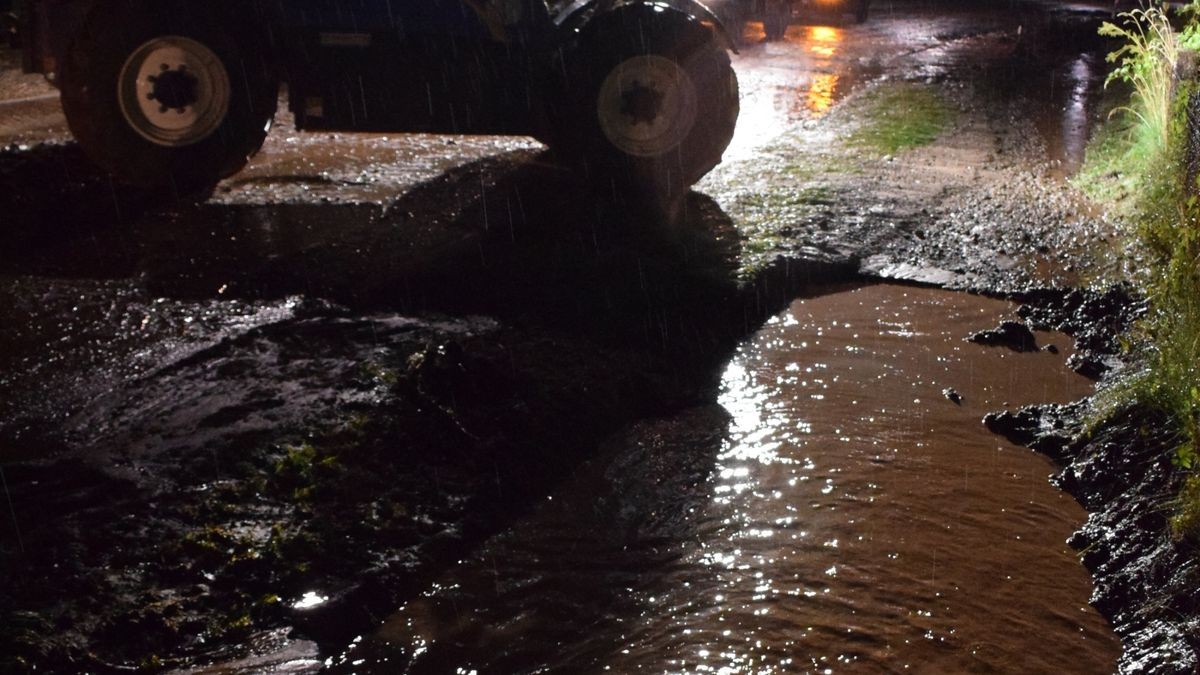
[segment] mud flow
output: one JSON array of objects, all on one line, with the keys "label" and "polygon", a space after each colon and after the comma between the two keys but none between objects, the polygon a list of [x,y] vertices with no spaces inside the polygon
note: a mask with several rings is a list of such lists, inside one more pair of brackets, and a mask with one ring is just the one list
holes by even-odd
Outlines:
[{"label": "mud flow", "polygon": [[798,300],[743,345],[724,371],[720,405],[641,425],[581,471],[523,521],[453,568],[341,658],[343,672],[799,672],[1109,672],[1120,650],[1105,621],[1088,604],[1091,579],[1064,542],[1086,514],[1045,480],[1052,469],[1048,459],[989,434],[979,420],[989,410],[1038,402],[1071,401],[1089,392],[1090,383],[1064,368],[1070,342],[1062,335],[1038,333],[1043,352],[1025,353],[967,343],[963,337],[1013,313],[1008,303],[934,290],[877,285]]}]

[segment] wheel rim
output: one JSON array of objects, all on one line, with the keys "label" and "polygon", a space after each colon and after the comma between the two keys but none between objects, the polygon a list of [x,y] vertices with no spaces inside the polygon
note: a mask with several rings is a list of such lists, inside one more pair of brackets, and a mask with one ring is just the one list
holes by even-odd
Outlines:
[{"label": "wheel rim", "polygon": [[118,98],[123,116],[132,129],[148,141],[164,147],[180,147],[195,144],[210,136],[220,127],[229,111],[231,88],[228,72],[218,56],[202,43],[182,36],[161,36],[146,42],[132,53],[121,69],[118,81]]},{"label": "wheel rim", "polygon": [[657,55],[644,55],[628,58],[611,71],[601,86],[597,103],[599,123],[604,134],[613,145],[626,154],[641,157],[660,156],[679,146],[695,125],[697,105],[695,88],[687,72],[672,60]]}]

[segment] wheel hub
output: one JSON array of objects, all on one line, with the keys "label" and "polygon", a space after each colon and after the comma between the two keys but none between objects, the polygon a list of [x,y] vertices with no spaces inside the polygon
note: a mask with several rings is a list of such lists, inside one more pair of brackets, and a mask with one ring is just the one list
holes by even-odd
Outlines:
[{"label": "wheel hub", "polygon": [[656,157],[664,155],[682,144],[695,125],[697,112],[697,96],[691,77],[679,64],[668,58],[656,55],[641,55],[626,59],[611,70],[600,87],[597,98],[597,115],[601,129],[608,141],[625,154],[638,157]]},{"label": "wheel hub", "polygon": [[632,124],[652,124],[661,112],[665,95],[652,87],[635,80],[632,85],[622,96],[621,114],[629,118]]},{"label": "wheel hub", "polygon": [[229,76],[224,64],[213,50],[197,40],[180,36],[162,36],[151,39],[133,51],[123,66],[118,77],[118,99],[124,119],[139,136],[155,144],[166,147],[184,147],[203,141],[219,129],[228,115],[232,94]]},{"label": "wheel hub", "polygon": [[199,82],[198,78],[189,73],[186,64],[182,64],[177,69],[173,69],[165,63],[160,66],[162,72],[158,75],[152,75],[147,78],[152,85],[151,91],[147,95],[148,100],[155,101],[160,104],[160,112],[166,112],[172,109],[181,114],[186,113],[187,108],[197,103],[198,99],[197,89]]}]

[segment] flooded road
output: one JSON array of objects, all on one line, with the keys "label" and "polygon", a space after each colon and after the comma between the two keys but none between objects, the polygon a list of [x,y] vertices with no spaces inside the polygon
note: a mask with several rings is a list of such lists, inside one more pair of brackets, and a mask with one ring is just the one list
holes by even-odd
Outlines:
[{"label": "flooded road", "polygon": [[967,343],[964,337],[1012,316],[1008,303],[934,290],[876,284],[798,300],[742,346],[723,374],[719,406],[641,425],[557,491],[533,514],[450,570],[342,658],[341,672],[911,672],[1109,672],[1120,646],[1088,601],[1091,579],[1064,542],[1085,517],[1080,506],[1045,481],[1053,469],[1048,459],[989,434],[980,421],[987,411],[1039,402],[1068,402],[1088,393],[1090,384],[1063,366],[1071,347],[1063,335],[1038,334],[1038,342],[1055,349],[1028,354]]},{"label": "flooded road", "polygon": [[[688,195],[686,223],[675,230],[639,219],[601,197],[532,138],[298,132],[283,107],[261,153],[211,194],[185,200],[123,187],[95,169],[71,140],[53,89],[37,77],[16,74],[13,53],[0,52],[0,319],[12,325],[0,347],[0,465],[14,497],[0,527],[0,573],[28,582],[1,588],[0,672],[9,654],[51,666],[100,658],[96,670],[118,670],[161,657],[163,668],[205,673],[310,672],[329,656],[346,672],[805,672],[1102,672],[1111,669],[1119,647],[1088,603],[1090,580],[1064,542],[1084,513],[1047,483],[1048,461],[987,434],[983,414],[1033,401],[1074,401],[1091,387],[1064,367],[1068,338],[1040,335],[1059,351],[1021,354],[962,341],[1014,311],[1008,303],[902,286],[831,287],[843,281],[902,279],[998,293],[1062,282],[1077,251],[1105,236],[1061,179],[1076,167],[1096,118],[1104,67],[1093,20],[1050,15],[1049,3],[875,2],[867,24],[792,24],[783,40],[764,42],[761,24],[748,23],[734,65],[742,85],[741,123],[723,162]],[[871,122],[873,94],[918,90],[948,110],[946,128],[928,145],[886,154],[854,144],[855,132]]]},{"label": "flooded road", "polygon": [[[862,25],[794,24],[779,41],[766,41],[761,22],[748,22],[743,33],[741,53],[735,60],[742,91],[741,110],[737,132],[725,156],[726,162],[748,159],[790,129],[815,123],[829,113],[839,101],[862,87],[900,71],[904,80],[935,81],[970,73],[968,78],[1002,100],[1024,99],[1039,137],[1044,141],[1049,157],[1062,163],[1061,176],[1069,175],[1081,165],[1088,137],[1099,116],[1098,105],[1106,70],[1103,63],[1105,47],[1092,26],[1107,15],[1099,8],[1077,7],[1061,24],[1046,26],[1046,18],[998,12],[990,8],[964,6],[951,13],[935,4],[928,6],[876,7],[872,21]],[[1021,37],[1039,29],[1054,31],[1054,44],[1039,43],[1037,36]]]}]

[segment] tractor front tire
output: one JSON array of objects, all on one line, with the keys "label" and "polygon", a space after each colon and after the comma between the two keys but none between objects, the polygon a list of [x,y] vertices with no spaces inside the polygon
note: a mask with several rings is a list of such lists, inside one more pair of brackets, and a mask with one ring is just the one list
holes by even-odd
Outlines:
[{"label": "tractor front tire", "polygon": [[250,29],[230,29],[238,23],[221,20],[213,3],[160,2],[156,3],[121,2],[100,4],[68,49],[60,79],[64,111],[74,137],[96,163],[122,181],[140,187],[173,189],[180,194],[205,189],[241,169],[263,143],[277,108],[279,81]]},{"label": "tractor front tire", "polygon": [[739,112],[738,83],[727,53],[707,26],[682,12],[626,10],[600,20],[601,24],[588,27],[567,71],[579,73],[578,82],[584,83],[567,118],[569,127],[561,135],[565,144],[584,158],[590,179],[669,218],[693,184],[720,162],[723,152],[731,141]]}]

